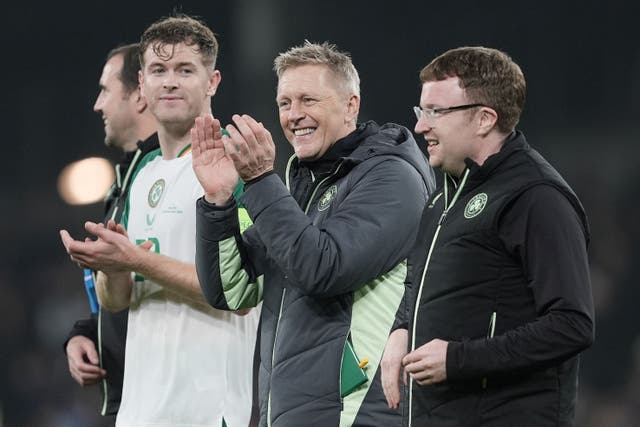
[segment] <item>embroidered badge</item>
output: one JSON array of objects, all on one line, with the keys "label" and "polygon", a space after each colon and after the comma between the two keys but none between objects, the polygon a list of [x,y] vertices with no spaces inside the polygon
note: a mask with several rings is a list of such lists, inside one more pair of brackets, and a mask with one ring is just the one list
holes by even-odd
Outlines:
[{"label": "embroidered badge", "polygon": [[488,198],[487,193],[479,193],[472,198],[467,204],[464,211],[464,217],[468,219],[472,218],[480,214],[486,205]]},{"label": "embroidered badge", "polygon": [[152,186],[148,194],[148,203],[150,207],[155,208],[160,201],[165,188],[165,183],[164,179],[158,179]]},{"label": "embroidered badge", "polygon": [[333,185],[323,194],[318,203],[318,209],[319,211],[323,211],[327,209],[336,195],[337,193],[337,185]]}]

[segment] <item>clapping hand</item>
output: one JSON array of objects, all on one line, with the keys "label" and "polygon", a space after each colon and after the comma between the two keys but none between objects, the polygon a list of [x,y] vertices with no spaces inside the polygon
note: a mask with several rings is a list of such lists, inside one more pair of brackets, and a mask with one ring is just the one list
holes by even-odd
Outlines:
[{"label": "clapping hand", "polygon": [[219,121],[208,115],[204,117],[197,117],[191,132],[192,155],[194,172],[205,192],[205,198],[208,202],[220,205],[226,204],[231,197],[238,181],[238,175],[233,162],[225,151],[225,146],[222,139],[222,129]]}]

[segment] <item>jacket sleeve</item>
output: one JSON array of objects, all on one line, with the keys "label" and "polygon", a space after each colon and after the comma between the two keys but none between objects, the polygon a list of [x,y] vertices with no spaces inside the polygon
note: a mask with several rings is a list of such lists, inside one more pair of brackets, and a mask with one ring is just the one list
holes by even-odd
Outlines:
[{"label": "jacket sleeve", "polygon": [[68,343],[70,339],[76,336],[83,336],[92,340],[97,347],[98,336],[97,329],[97,319],[93,316],[89,318],[77,320],[74,324],[72,328],[69,332],[65,341],[64,340],[63,348],[66,354],[66,348]]},{"label": "jacket sleeve", "polygon": [[262,263],[265,259],[264,248],[251,226],[241,234],[240,230],[239,210],[234,199],[229,206],[219,206],[211,205],[202,198],[197,201],[196,214],[196,269],[201,288],[208,303],[216,308],[224,310],[235,310],[257,306],[262,299],[263,288]]},{"label": "jacket sleeve", "polygon": [[416,300],[413,291],[412,278],[413,264],[410,256],[407,261],[407,272],[404,284],[405,290],[404,294],[399,306],[390,332],[394,331],[397,329],[409,329],[409,319],[411,319],[412,301]]},{"label": "jacket sleeve", "polygon": [[[502,217],[497,230],[507,250],[522,263],[524,273],[534,300],[537,316],[535,320],[490,339],[479,339],[461,342],[449,342],[447,354],[447,379],[469,379],[486,375],[512,372],[522,369],[541,368],[562,362],[590,346],[594,339],[594,314],[587,253],[587,233],[577,213],[568,200],[560,191],[550,185],[539,185],[528,190],[515,201]],[[499,312],[495,324],[500,322]]]},{"label": "jacket sleeve", "polygon": [[[403,160],[390,157],[371,166],[364,166],[366,162],[356,167],[370,167],[366,172],[352,170],[347,177],[350,192],[343,197],[337,206],[330,206],[331,214],[319,225],[315,225],[298,205],[280,179],[273,174],[250,186],[241,199],[248,211],[269,256],[287,276],[286,286],[294,287],[304,294],[327,297],[355,290],[371,280],[390,270],[406,258],[412,245],[427,196],[427,191],[423,179],[415,169]],[[315,203],[310,209],[318,208]]]}]

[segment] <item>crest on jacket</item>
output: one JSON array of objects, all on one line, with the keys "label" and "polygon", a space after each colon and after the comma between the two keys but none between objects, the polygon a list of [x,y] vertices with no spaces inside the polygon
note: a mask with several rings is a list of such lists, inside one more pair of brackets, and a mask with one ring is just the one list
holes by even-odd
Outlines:
[{"label": "crest on jacket", "polygon": [[486,205],[488,198],[487,193],[480,193],[471,198],[471,199],[467,204],[464,211],[464,218],[470,219],[480,214]]},{"label": "crest on jacket", "polygon": [[337,185],[332,185],[328,190],[327,189],[318,202],[318,209],[319,211],[323,211],[327,209],[336,195],[337,193]]}]

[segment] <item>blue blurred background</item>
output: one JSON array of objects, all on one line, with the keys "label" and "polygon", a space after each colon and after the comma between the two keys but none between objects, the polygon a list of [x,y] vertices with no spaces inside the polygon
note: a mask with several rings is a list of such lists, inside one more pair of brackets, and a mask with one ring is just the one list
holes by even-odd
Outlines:
[{"label": "blue blurred background", "polygon": [[218,65],[224,79],[213,101],[213,113],[226,124],[233,113],[248,113],[263,121],[277,140],[279,171],[291,152],[280,130],[274,101],[276,79],[270,67],[277,53],[305,40],[330,41],[351,52],[362,81],[361,120],[392,121],[414,128],[415,119],[410,108],[419,101],[418,71],[443,50],[464,45],[484,45],[505,50],[521,65],[528,82],[527,104],[519,127],[530,141],[559,170],[581,198],[589,215],[593,234],[590,255],[594,297],[597,311],[596,344],[582,356],[577,424],[581,426],[636,426],[640,417],[640,325],[637,306],[640,299],[640,225],[640,56],[637,3],[620,1],[453,2],[358,0],[354,1],[248,0],[175,3],[161,0],[152,2],[22,3],[3,5],[1,87],[2,140],[7,154],[1,179],[0,334],[0,426],[107,426],[97,414],[98,394],[96,387],[81,389],[69,376],[62,344],[74,320],[89,315],[81,271],[69,261],[57,234],[61,227],[80,237],[84,220],[102,218],[101,203],[81,207],[65,205],[56,191],[57,174],[68,162],[95,155],[117,160],[118,156],[103,145],[103,122],[92,110],[106,53],[116,45],[137,41],[144,27],[175,9],[202,17],[218,34],[221,48]]}]

